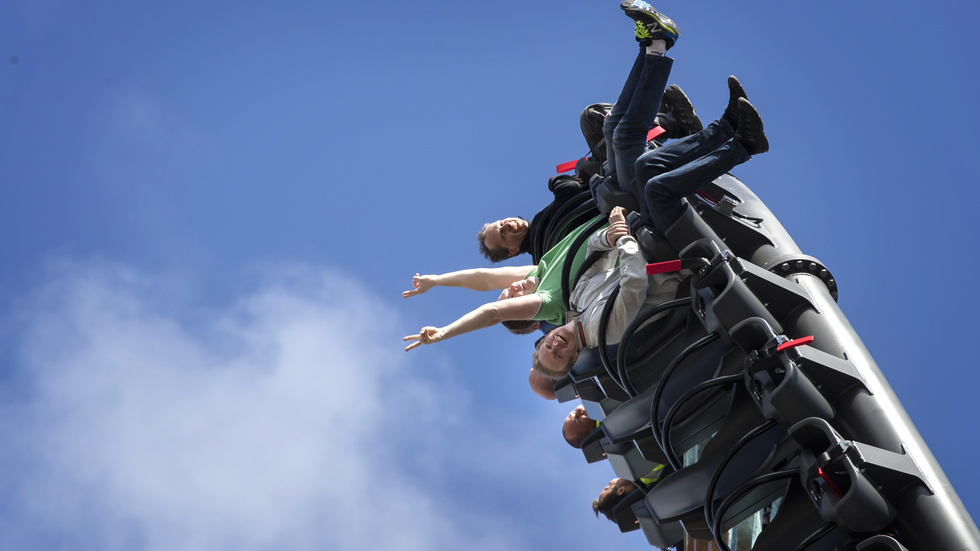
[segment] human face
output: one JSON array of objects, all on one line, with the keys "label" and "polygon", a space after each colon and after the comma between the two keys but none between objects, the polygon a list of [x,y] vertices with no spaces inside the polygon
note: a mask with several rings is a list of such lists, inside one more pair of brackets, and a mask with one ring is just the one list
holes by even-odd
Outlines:
[{"label": "human face", "polygon": [[538,350],[538,358],[542,365],[550,370],[557,372],[566,371],[568,367],[574,363],[579,353],[579,344],[570,323],[551,330],[543,340]]},{"label": "human face", "polygon": [[596,427],[596,422],[589,417],[583,405],[579,405],[567,416],[564,422],[562,430],[566,438],[572,442],[579,441],[594,430]]},{"label": "human face", "polygon": [[634,484],[628,480],[619,478],[611,480],[607,486],[600,492],[599,498],[600,502],[605,501],[610,494],[622,495],[631,491],[635,488]]},{"label": "human face", "polygon": [[516,298],[535,292],[539,282],[538,278],[532,276],[511,284],[508,288],[503,290],[502,294],[498,300],[502,300],[508,298]]},{"label": "human face", "polygon": [[487,248],[492,250],[505,249],[511,257],[519,253],[521,244],[527,233],[529,224],[526,220],[511,217],[496,221],[488,225],[484,237],[484,243]]}]

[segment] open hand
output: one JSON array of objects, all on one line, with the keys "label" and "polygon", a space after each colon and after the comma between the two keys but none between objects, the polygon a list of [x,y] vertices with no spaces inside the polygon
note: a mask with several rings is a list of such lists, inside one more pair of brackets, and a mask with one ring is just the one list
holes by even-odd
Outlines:
[{"label": "open hand", "polygon": [[414,341],[405,348],[406,352],[423,344],[432,344],[441,341],[443,337],[443,333],[436,327],[426,326],[428,327],[423,327],[418,335],[410,335],[403,338],[403,341]]},{"label": "open hand", "polygon": [[434,287],[431,276],[422,276],[416,273],[412,282],[414,288],[403,292],[403,298],[407,298],[424,293]]}]

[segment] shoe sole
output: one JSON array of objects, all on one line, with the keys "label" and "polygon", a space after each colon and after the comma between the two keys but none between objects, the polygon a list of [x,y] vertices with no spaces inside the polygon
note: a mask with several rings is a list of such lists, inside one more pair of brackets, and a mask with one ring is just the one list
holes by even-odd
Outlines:
[{"label": "shoe sole", "polygon": [[738,80],[734,75],[728,76],[728,85],[730,92],[730,96],[740,97],[747,98],[747,95],[744,89]]},{"label": "shoe sole", "polygon": [[697,132],[703,129],[703,125],[698,117],[691,101],[681,88],[675,84],[671,84],[664,90],[664,99],[670,107],[670,110],[676,113],[681,112],[685,114],[689,114],[691,119],[689,129],[692,133]]},{"label": "shoe sole", "polygon": [[[740,111],[744,110],[752,114],[753,121],[758,124],[758,133],[761,141],[757,142],[758,150],[751,155],[756,155],[768,152],[769,150],[769,144],[766,134],[765,136],[764,126],[760,115],[757,110],[745,97],[741,97],[738,102]],[[743,107],[743,103],[748,107]]]},{"label": "shoe sole", "polygon": [[643,25],[645,29],[648,23],[656,23],[659,31],[669,36],[671,40],[676,42],[680,34],[680,30],[670,18],[658,12],[649,4],[642,0],[627,0],[621,3],[621,8],[625,11],[627,16],[634,20],[638,23],[637,30],[637,36],[640,38],[653,38],[653,36],[640,36],[639,31],[639,25]]}]

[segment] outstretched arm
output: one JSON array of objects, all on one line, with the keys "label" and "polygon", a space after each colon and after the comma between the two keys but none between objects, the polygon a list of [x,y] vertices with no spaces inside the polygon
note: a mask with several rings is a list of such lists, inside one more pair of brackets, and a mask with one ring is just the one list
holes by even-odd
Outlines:
[{"label": "outstretched arm", "polygon": [[[587,243],[587,255],[600,251],[610,251],[616,249],[616,243],[619,238],[630,233],[625,220],[626,210],[617,206],[612,209],[609,216],[609,225],[593,233]],[[603,273],[615,267],[617,259],[612,255],[608,255],[593,264],[583,275],[582,279],[586,280],[596,274]]]},{"label": "outstretched arm", "polygon": [[423,344],[431,344],[463,334],[494,325],[502,321],[511,320],[522,320],[529,319],[536,314],[541,304],[540,296],[536,294],[529,295],[487,303],[461,317],[449,325],[439,328],[429,326],[423,327],[418,335],[411,335],[404,337],[402,341],[414,341],[404,349],[408,351]]},{"label": "outstretched arm", "polygon": [[407,298],[421,294],[436,286],[459,287],[479,291],[486,291],[507,288],[510,284],[523,279],[536,266],[531,265],[527,266],[511,266],[491,268],[481,268],[464,270],[436,275],[422,275],[416,274],[413,278],[413,289],[403,292],[403,298]]}]

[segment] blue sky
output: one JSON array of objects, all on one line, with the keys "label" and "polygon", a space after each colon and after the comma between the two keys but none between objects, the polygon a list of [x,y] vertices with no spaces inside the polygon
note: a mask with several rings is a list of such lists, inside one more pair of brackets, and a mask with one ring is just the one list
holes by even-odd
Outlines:
[{"label": "blue sky", "polygon": [[[559,424],[572,405],[543,402],[525,388],[532,341],[495,328],[404,354],[400,338],[424,325],[442,325],[494,296],[447,288],[403,301],[411,276],[483,265],[473,238],[483,221],[537,212],[548,200],[546,182],[557,164],[586,154],[577,115],[589,103],[614,100],[635,53],[630,22],[613,2],[401,3],[132,2],[35,0],[0,5],[0,456],[0,549],[584,549],[606,541],[646,549],[644,540],[593,518],[588,504],[613,474],[606,464],[589,465],[560,439]],[[840,284],[840,304],[894,388],[971,514],[980,511],[975,360],[977,296],[969,286],[979,265],[971,248],[978,229],[971,198],[978,178],[973,128],[979,123],[974,65],[976,5],[963,2],[704,3],[672,1],[656,4],[682,27],[671,80],[685,89],[705,122],[720,115],[727,97],[725,77],[737,74],[765,122],[772,149],[734,171],[766,202],[804,251],[826,263]]]}]

